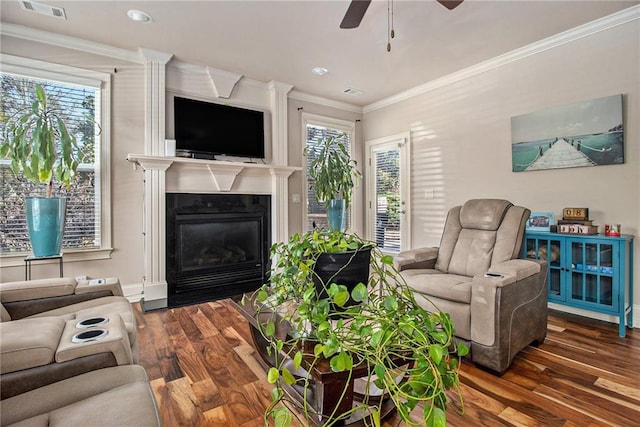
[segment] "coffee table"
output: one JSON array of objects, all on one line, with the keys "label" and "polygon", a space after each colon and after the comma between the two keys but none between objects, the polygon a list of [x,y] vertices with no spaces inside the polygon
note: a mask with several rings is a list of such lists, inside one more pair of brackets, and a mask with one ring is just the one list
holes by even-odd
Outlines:
[{"label": "coffee table", "polygon": [[[360,405],[362,396],[354,392],[354,381],[359,378],[367,377],[369,373],[367,366],[362,365],[354,367],[350,379],[349,372],[333,372],[330,366],[329,361],[323,358],[314,362],[313,355],[303,356],[302,368],[311,376],[310,385],[307,394],[307,402],[316,414],[310,421],[319,426],[324,424],[332,413],[341,414],[351,409],[354,404]],[[231,298],[235,307],[247,320],[249,324],[256,351],[261,357],[261,361],[266,370],[275,365],[274,356],[267,353],[268,341],[263,337],[258,328],[258,321],[266,322],[272,315],[271,311],[261,312],[263,319],[257,319],[256,303],[251,294],[247,294],[243,305],[241,296]],[[349,418],[341,421],[342,425],[353,427],[365,425],[363,411],[358,411]],[[304,390],[302,386],[289,386],[285,384],[284,388],[286,393],[293,399],[302,404]],[[291,330],[287,321],[283,321],[278,317],[275,323],[276,327],[275,335],[286,342],[287,333]],[[381,419],[385,418],[394,411],[395,407],[392,399],[384,399],[381,406]],[[366,425],[372,425],[370,420]]]}]

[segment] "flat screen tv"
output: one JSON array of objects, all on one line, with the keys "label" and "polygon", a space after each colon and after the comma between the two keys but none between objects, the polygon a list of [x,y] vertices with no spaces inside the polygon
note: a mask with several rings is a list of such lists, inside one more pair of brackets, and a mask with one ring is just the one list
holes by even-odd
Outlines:
[{"label": "flat screen tv", "polygon": [[221,155],[260,159],[265,158],[264,115],[262,111],[252,110],[225,105],[178,97],[174,97],[174,116],[176,148],[179,152],[190,154],[194,157],[214,158],[215,155]]}]

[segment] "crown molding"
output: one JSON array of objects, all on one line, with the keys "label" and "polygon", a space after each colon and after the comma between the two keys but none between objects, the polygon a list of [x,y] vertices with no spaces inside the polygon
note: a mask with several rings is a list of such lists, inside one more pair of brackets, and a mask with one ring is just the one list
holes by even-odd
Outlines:
[{"label": "crown molding", "polygon": [[600,32],[640,19],[640,5],[636,5],[615,13],[541,40],[463,69],[381,100],[367,105],[362,109],[365,114],[437,89],[475,76],[480,74],[526,58]]},{"label": "crown molding", "polygon": [[356,105],[312,95],[295,90],[292,90],[288,95],[290,99],[294,99],[299,101],[308,102],[324,106],[361,114],[363,113],[363,107]]},{"label": "crown molding", "polygon": [[36,29],[14,24],[2,22],[0,29],[0,34],[4,35],[55,46],[86,52],[92,54],[109,57],[136,63],[144,63],[144,60],[137,51],[132,51],[78,38]]}]

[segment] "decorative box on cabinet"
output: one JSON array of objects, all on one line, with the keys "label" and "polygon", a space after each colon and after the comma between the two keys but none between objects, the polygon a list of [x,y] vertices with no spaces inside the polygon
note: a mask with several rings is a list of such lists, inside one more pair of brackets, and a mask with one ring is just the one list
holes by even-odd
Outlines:
[{"label": "decorative box on cabinet", "polygon": [[547,282],[549,302],[619,317],[619,335],[624,338],[627,325],[632,328],[633,282],[633,236],[627,235],[612,237],[601,235],[578,235],[528,231],[525,235],[525,243],[523,247],[523,258],[544,259],[548,261],[548,278]]}]

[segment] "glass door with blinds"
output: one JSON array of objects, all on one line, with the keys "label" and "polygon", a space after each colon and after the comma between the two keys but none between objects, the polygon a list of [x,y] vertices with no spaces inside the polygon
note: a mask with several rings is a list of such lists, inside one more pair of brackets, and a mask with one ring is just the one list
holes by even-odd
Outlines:
[{"label": "glass door with blinds", "polygon": [[367,171],[366,175],[367,187],[367,237],[376,243],[381,250],[388,253],[397,253],[410,247],[409,212],[409,175],[407,157],[409,145],[409,133],[379,139],[367,142]]},{"label": "glass door with blinds", "polygon": [[[335,137],[344,141],[346,148],[351,152],[353,157],[353,147],[354,123],[305,114],[304,116],[305,143],[306,178],[306,220],[304,226],[307,231],[317,228],[328,228],[326,209],[324,202],[318,201],[315,195],[315,191],[308,175],[308,166],[314,159],[313,157],[318,150],[313,149],[328,137]],[[354,195],[351,201],[351,204],[347,210],[346,229],[350,231],[354,231],[354,209],[358,208],[356,207],[358,198],[355,190]]]}]

